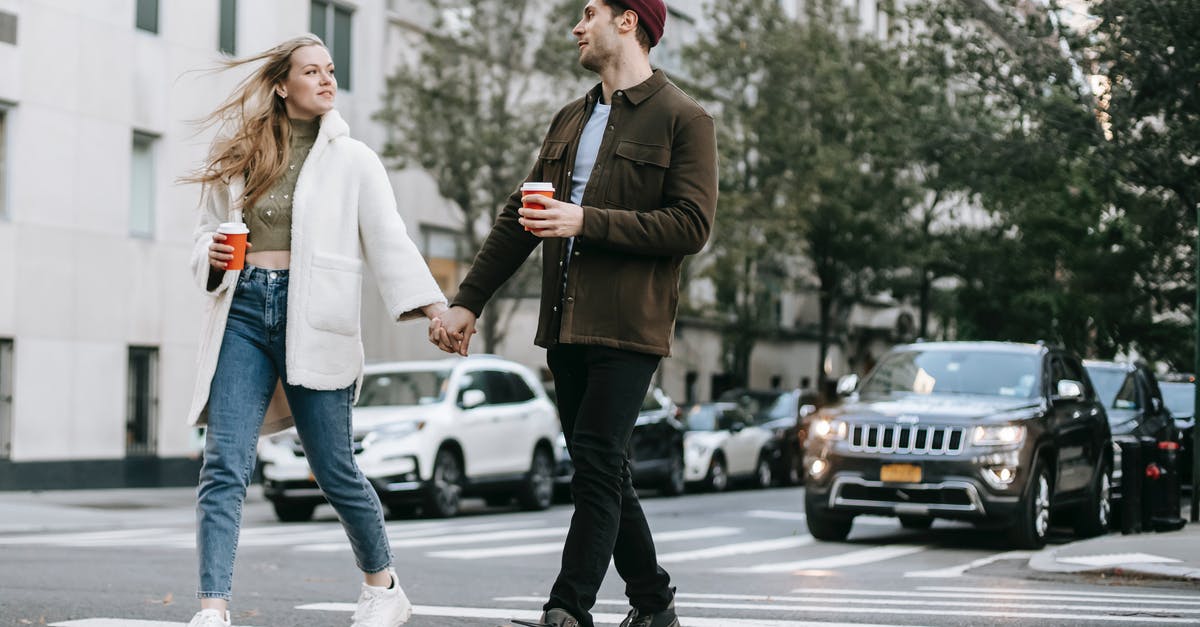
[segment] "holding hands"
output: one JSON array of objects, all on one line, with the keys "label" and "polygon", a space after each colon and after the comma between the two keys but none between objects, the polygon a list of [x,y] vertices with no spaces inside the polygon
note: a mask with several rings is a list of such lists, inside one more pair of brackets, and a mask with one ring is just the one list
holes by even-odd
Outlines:
[{"label": "holding hands", "polygon": [[455,306],[430,316],[429,335],[429,340],[440,349],[449,353],[457,353],[463,356],[467,355],[471,336],[476,333],[475,324],[477,319],[474,313],[462,306]]},{"label": "holding hands", "polygon": [[[519,223],[529,229],[532,234],[542,238],[563,238],[572,237],[581,233],[583,224],[583,207],[536,194],[524,195],[522,201],[526,206],[517,210],[520,215]],[[536,205],[532,209],[527,205]]]}]

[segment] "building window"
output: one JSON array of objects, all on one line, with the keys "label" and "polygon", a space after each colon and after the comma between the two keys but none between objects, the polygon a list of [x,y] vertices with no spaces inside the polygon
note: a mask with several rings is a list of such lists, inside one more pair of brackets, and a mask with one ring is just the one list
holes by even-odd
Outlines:
[{"label": "building window", "polygon": [[11,459],[13,412],[13,339],[0,339],[0,459]]},{"label": "building window", "polygon": [[135,131],[132,142],[130,234],[136,237],[152,238],[154,234],[155,220],[155,194],[154,149],[155,137]]},{"label": "building window", "polygon": [[129,347],[126,451],[128,456],[153,455],[156,450],[156,441],[158,405],[158,349],[150,347]]},{"label": "building window", "polygon": [[0,42],[15,46],[17,43],[18,21],[18,16],[14,13],[4,11],[0,11]]},{"label": "building window", "polygon": [[351,22],[352,10],[326,0],[311,0],[310,31],[321,38],[329,49],[334,63],[339,89],[349,91],[351,87],[352,62],[351,55]]},{"label": "building window", "polygon": [[462,234],[456,231],[436,227],[422,226],[422,248],[430,270],[443,292],[449,293],[456,289],[459,282],[463,277],[464,266],[462,262],[463,238]]},{"label": "building window", "polygon": [[157,34],[159,26],[158,22],[159,8],[159,4],[158,0],[136,0],[136,28],[143,31]]},{"label": "building window", "polygon": [[0,219],[8,218],[7,185],[7,133],[8,111],[1,102],[0,105]]},{"label": "building window", "polygon": [[224,53],[232,56],[236,54],[237,7],[237,0],[220,0],[219,50]]}]

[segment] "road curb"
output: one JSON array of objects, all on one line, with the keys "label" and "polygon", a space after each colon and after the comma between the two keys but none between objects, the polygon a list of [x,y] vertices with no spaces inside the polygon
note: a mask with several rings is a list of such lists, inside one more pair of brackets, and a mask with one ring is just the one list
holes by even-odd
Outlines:
[{"label": "road curb", "polygon": [[1041,572],[1060,574],[1077,574],[1100,575],[1119,577],[1150,578],[1181,581],[1200,581],[1200,570],[1194,567],[1163,564],[1124,564],[1097,566],[1068,563],[1059,560],[1060,551],[1088,542],[1093,542],[1098,539],[1089,539],[1042,550],[1032,556],[1028,563],[1030,569]]}]

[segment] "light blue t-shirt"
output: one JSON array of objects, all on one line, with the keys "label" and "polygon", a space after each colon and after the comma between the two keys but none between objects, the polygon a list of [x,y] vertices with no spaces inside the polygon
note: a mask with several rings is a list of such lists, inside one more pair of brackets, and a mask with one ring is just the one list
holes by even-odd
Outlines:
[{"label": "light blue t-shirt", "polygon": [[[585,189],[595,165],[611,110],[611,105],[597,102],[582,132],[577,150],[572,173],[571,203],[577,205],[581,204]],[[563,265],[563,292],[565,298],[567,273],[575,238],[571,236],[567,242],[566,259]]]}]

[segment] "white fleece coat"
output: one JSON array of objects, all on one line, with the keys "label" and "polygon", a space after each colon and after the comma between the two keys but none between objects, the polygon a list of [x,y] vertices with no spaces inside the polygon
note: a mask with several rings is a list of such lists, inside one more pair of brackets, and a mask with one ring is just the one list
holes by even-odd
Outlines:
[{"label": "white fleece coat", "polygon": [[[350,137],[348,126],[335,110],[323,115],[318,136],[299,173],[293,198],[286,338],[287,383],[316,390],[334,390],[361,383],[363,363],[360,317],[364,261],[371,266],[387,309],[396,321],[419,317],[424,306],[447,302],[418,250],[407,234],[385,168],[375,153],[363,143]],[[219,225],[241,210],[244,181],[234,180],[210,191],[195,234],[191,265],[197,282],[206,293],[204,317],[198,356],[198,375],[188,420],[191,425],[206,424],[208,399],[239,271],[226,271],[215,289],[207,291],[209,273],[208,248]],[[266,413],[262,431],[264,435],[285,429],[294,424],[280,383]]]}]

